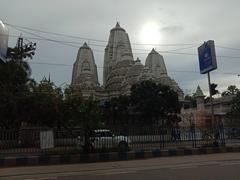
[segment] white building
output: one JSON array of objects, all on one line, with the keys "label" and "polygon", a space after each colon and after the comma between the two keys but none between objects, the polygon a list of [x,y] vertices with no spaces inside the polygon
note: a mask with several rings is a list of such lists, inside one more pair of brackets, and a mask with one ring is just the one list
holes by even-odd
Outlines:
[{"label": "white building", "polygon": [[94,58],[93,53],[91,49],[86,43],[79,49],[77,57],[73,67],[72,80],[71,84],[73,88],[81,93],[83,97],[87,97],[92,96],[100,99],[104,99],[114,97],[121,95],[129,95],[130,93],[131,86],[136,83],[143,80],[154,80],[155,82],[170,86],[173,90],[177,92],[179,97],[179,100],[183,100],[183,93],[176,82],[168,76],[163,56],[153,49],[148,55],[144,66],[138,58],[134,61],[131,45],[128,35],[124,29],[117,23],[115,27],[111,29],[108,42],[105,49],[104,61],[103,78],[103,86],[100,86],[98,81],[97,74],[97,69]]}]

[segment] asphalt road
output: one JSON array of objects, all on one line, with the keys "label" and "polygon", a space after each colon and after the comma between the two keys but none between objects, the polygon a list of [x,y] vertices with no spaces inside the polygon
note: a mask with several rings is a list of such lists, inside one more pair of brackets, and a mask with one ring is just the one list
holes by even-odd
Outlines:
[{"label": "asphalt road", "polygon": [[134,179],[141,180],[145,179],[150,180],[160,179],[169,180],[186,180],[190,179],[197,180],[240,180],[240,153],[225,153],[223,154],[197,155],[193,156],[166,157],[147,159],[142,160],[122,161],[115,162],[95,163],[82,164],[64,165],[38,166],[30,167],[24,167],[6,168],[0,169],[0,179],[5,180],[15,179],[36,180],[74,180],[78,179],[85,180],[92,180],[101,179],[108,180],[112,179],[117,180],[132,180]]}]

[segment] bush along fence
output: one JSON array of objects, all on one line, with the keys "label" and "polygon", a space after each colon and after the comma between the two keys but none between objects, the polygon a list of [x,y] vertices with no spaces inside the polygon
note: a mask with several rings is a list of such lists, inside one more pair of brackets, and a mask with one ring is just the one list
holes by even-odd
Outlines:
[{"label": "bush along fence", "polygon": [[215,147],[234,146],[240,146],[240,128],[234,127],[224,127],[220,125],[211,127],[200,127],[196,126],[184,127],[173,127],[169,128],[165,127],[149,126],[122,127],[116,126],[93,130],[87,133],[83,130],[79,128],[69,129],[64,129],[32,128],[23,128],[19,130],[9,129],[0,129],[0,155],[19,154],[26,154],[41,155],[45,154],[88,153],[95,153],[118,151],[122,152],[127,151],[147,150],[158,149],[162,150],[176,148],[180,149],[189,148]]}]

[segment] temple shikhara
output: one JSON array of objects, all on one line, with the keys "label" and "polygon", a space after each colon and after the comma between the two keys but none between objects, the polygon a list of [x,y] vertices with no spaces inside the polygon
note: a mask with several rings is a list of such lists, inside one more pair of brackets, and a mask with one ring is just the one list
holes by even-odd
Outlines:
[{"label": "temple shikhara", "polygon": [[85,98],[92,96],[98,99],[107,99],[112,97],[116,97],[120,95],[129,95],[130,93],[131,86],[136,83],[145,80],[152,80],[158,83],[170,86],[174,91],[178,93],[179,100],[183,100],[183,92],[178,85],[173,79],[168,76],[163,56],[153,49],[148,55],[145,62],[144,66],[139,59],[134,60],[130,41],[127,32],[117,23],[115,27],[111,29],[108,42],[105,49],[103,71],[103,85],[100,85],[98,78],[97,66],[96,66],[93,52],[91,48],[85,42],[78,52],[76,60],[73,65],[72,80],[71,85],[76,92],[80,94]]}]

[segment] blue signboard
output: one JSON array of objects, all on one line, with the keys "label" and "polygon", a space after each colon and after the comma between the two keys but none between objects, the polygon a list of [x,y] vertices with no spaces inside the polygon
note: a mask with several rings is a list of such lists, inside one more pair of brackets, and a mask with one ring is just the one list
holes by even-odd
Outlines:
[{"label": "blue signboard", "polygon": [[211,71],[215,69],[217,69],[217,65],[215,51],[214,41],[210,40],[206,42],[203,43],[198,49],[199,63],[200,69],[200,73],[203,74],[204,74]]}]

